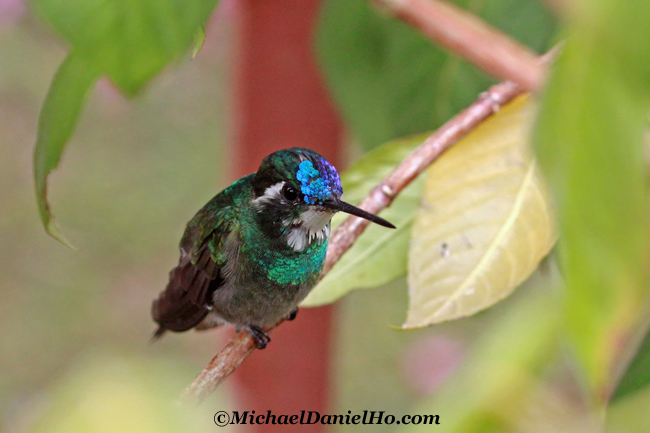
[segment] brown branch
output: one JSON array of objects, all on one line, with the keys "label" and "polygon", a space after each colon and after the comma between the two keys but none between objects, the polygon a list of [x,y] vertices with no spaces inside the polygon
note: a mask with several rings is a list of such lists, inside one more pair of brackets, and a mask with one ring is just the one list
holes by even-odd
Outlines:
[{"label": "brown branch", "polygon": [[[510,81],[506,81],[491,87],[488,91],[481,94],[478,100],[469,107],[451,119],[430,136],[394,170],[372,190],[359,205],[362,209],[376,214],[390,205],[395,197],[446,150],[482,122],[495,113],[504,105],[525,92],[522,87]],[[349,217],[332,232],[329,243],[323,271],[320,278],[324,276],[350,247],[371,222],[361,218]],[[545,65],[553,60],[562,45],[558,44],[547,53],[537,58],[537,62],[541,65]]]},{"label": "brown branch", "polygon": [[[481,95],[471,106],[454,117],[430,136],[406,158],[383,180],[369,193],[359,206],[363,209],[376,214],[390,205],[395,197],[446,150],[458,141],[483,121],[495,113],[505,104],[524,92],[521,87],[511,82],[507,81],[492,87]],[[325,265],[321,277],[326,274],[355,241],[370,223],[367,219],[350,217],[334,230],[330,238]]]},{"label": "brown branch", "polygon": [[496,77],[516,83],[529,91],[536,91],[543,82],[544,68],[533,51],[470,13],[461,9],[454,5],[440,0],[368,0],[381,6],[398,18],[406,22],[454,54],[462,57],[482,70]]},{"label": "brown branch", "polygon": [[[396,196],[446,150],[482,122],[495,113],[505,104],[524,92],[523,88],[511,82],[505,82],[494,86],[482,94],[476,102],[449,121],[429,137],[410,155],[406,158],[383,180],[372,190],[359,206],[372,213],[378,213],[389,205]],[[228,342],[226,346],[213,359],[183,393],[183,400],[201,401],[214,390],[234,371],[255,348],[254,342],[247,332],[240,332]],[[330,239],[322,278],[351,246],[368,225],[369,221],[355,217],[350,217],[334,230]]]},{"label": "brown branch", "polygon": [[184,391],[181,398],[185,401],[191,401],[200,402],[211,393],[252,353],[255,348],[255,343],[247,332],[240,332],[235,335],[217,355],[212,360]]}]

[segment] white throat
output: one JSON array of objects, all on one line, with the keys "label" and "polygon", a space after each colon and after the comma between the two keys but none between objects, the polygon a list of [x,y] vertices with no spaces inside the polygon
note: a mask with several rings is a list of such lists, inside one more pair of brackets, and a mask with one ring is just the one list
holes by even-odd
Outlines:
[{"label": "white throat", "polygon": [[291,222],[285,222],[286,225],[291,225],[290,230],[287,236],[287,244],[296,251],[303,251],[315,241],[322,243],[327,239],[330,233],[330,221],[334,213],[325,211],[308,210],[302,213],[299,220]]}]

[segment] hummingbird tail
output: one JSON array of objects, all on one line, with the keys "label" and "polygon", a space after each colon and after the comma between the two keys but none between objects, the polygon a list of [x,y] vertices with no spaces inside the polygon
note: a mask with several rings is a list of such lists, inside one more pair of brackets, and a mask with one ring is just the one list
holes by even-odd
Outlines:
[{"label": "hummingbird tail", "polygon": [[163,336],[167,330],[167,329],[161,326],[160,325],[156,331],[155,331],[150,340],[151,343],[153,343]]}]

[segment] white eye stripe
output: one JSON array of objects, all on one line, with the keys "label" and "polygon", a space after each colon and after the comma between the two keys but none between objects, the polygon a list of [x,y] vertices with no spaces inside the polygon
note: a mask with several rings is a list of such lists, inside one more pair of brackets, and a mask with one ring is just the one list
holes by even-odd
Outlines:
[{"label": "white eye stripe", "polygon": [[263,195],[257,198],[253,202],[254,204],[259,205],[265,203],[269,203],[281,199],[282,195],[282,189],[286,182],[282,181],[271,186],[266,188]]}]

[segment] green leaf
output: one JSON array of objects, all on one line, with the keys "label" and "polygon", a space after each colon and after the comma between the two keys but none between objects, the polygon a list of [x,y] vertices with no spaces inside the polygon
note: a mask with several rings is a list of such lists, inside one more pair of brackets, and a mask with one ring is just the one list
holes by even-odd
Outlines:
[{"label": "green leaf", "polygon": [[[493,81],[490,77],[443,51],[416,30],[398,20],[383,15],[366,0],[327,0],[322,11],[317,41],[318,52],[329,87],[355,138],[367,149],[396,138],[436,128],[474,101],[479,93],[485,90]],[[483,1],[455,0],[456,4],[480,16],[503,31],[535,49],[542,51],[547,48],[555,27],[554,19],[546,10],[541,0],[505,0]]]},{"label": "green leaf", "polygon": [[594,398],[601,403],[611,386],[612,367],[620,358],[620,342],[626,340],[640,319],[641,307],[647,301],[647,270],[648,209],[643,138],[647,122],[647,110],[650,91],[650,2],[629,3],[612,0],[595,0],[577,3],[583,8],[572,23],[572,33],[554,66],[540,112],[535,140],[538,157],[555,195],[560,232],[559,252],[567,283],[566,326],[567,335]]},{"label": "green leaf", "polygon": [[634,358],[621,379],[612,397],[612,402],[640,390],[650,384],[650,332],[647,332]]},{"label": "green leaf", "polygon": [[80,0],[31,0],[34,7],[73,45],[73,50],[93,68],[108,76],[126,94],[133,95],[167,64],[181,55],[189,48],[201,26],[205,24],[218,0]]},{"label": "green leaf", "polygon": [[194,44],[192,51],[192,55],[191,58],[193,59],[197,56],[203,45],[205,41],[206,35],[205,25],[201,25],[199,29],[196,33],[195,35],[193,44]]},{"label": "green leaf", "polygon": [[415,220],[409,256],[409,311],[404,328],[421,327],[473,314],[492,305],[509,295],[523,281],[528,278],[551,249],[556,239],[550,201],[545,185],[529,148],[529,128],[533,108],[526,97],[522,97],[509,104],[449,150],[427,170],[421,206]]},{"label": "green leaf", "polygon": [[47,233],[65,245],[73,248],[63,236],[54,221],[47,198],[47,183],[49,174],[58,164],[65,146],[72,133],[77,122],[87,95],[97,77],[97,72],[92,69],[73,52],[64,61],[57,72],[52,83],[40,113],[37,138],[34,154],[34,172],[37,202],[41,219]]},{"label": "green leaf", "polygon": [[90,86],[99,75],[107,75],[125,93],[133,95],[168,63],[184,52],[194,40],[196,53],[202,41],[204,25],[218,0],[198,0],[189,2],[181,0],[32,0],[33,5],[72,45],[72,52],[57,73],[41,112],[34,162],[37,197],[40,215],[47,232],[62,243],[71,246],[63,237],[54,222],[47,200],[47,178],[51,170],[57,166],[66,143],[72,133]]},{"label": "green leaf", "polygon": [[[399,194],[390,207],[381,212],[381,216],[394,224],[398,229],[392,230],[372,224],[366,230],[347,253],[343,256],[303,302],[301,306],[316,306],[331,303],[354,289],[377,287],[405,274],[411,223],[418,206],[422,182],[420,176]],[[350,203],[356,204],[425,139],[425,135],[390,142],[369,152],[342,175],[344,193],[343,198]],[[346,215],[338,213],[333,222],[334,227],[345,221]]]},{"label": "green leaf", "polygon": [[605,432],[610,433],[646,433],[650,431],[650,411],[647,410],[650,406],[650,387],[645,387],[631,394],[626,394],[624,398],[618,398],[607,408],[606,427]]},{"label": "green leaf", "polygon": [[[516,429],[513,425],[527,408],[531,393],[540,379],[538,371],[557,349],[557,335],[561,320],[560,310],[556,308],[558,298],[550,288],[556,284],[555,273],[536,272],[524,285],[523,291],[496,308],[501,308],[479,337],[467,359],[458,371],[429,398],[425,400],[411,412],[422,414],[440,414],[440,431],[459,433],[529,431]],[[434,432],[430,425],[405,426],[400,432]],[[541,407],[535,406],[533,412],[539,411]],[[558,431],[552,429],[538,431]]]}]

